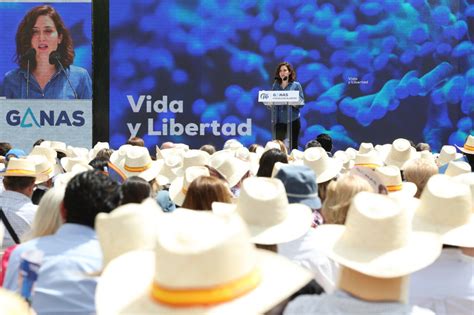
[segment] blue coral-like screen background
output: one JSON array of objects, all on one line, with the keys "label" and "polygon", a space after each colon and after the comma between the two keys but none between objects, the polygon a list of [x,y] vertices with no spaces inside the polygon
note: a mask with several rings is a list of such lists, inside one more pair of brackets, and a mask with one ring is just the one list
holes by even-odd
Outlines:
[{"label": "blue coral-like screen background", "polygon": [[[297,71],[297,79],[303,86],[306,104],[302,110],[300,147],[320,133],[330,133],[337,148],[355,147],[362,141],[384,144],[402,136],[415,142],[428,142],[436,151],[445,143],[463,144],[467,135],[473,133],[474,93],[474,47],[472,42],[474,19],[474,4],[467,1],[388,0],[384,1],[364,0],[328,1],[302,0],[199,0],[110,0],[110,79],[110,133],[112,146],[120,146],[130,135],[126,123],[146,122],[148,118],[154,118],[154,130],[160,130],[162,118],[174,118],[181,123],[213,121],[242,123],[249,117],[253,120],[252,135],[238,139],[245,144],[264,143],[271,138],[269,111],[256,101],[258,90],[270,89],[276,65],[283,60],[292,63]],[[126,95],[151,95],[153,101],[167,95],[169,100],[177,99],[184,101],[184,113],[133,113]],[[227,137],[164,137],[147,135],[146,127],[141,127],[139,134],[150,147],[168,140],[187,143],[194,147],[209,143],[221,146]]]}]

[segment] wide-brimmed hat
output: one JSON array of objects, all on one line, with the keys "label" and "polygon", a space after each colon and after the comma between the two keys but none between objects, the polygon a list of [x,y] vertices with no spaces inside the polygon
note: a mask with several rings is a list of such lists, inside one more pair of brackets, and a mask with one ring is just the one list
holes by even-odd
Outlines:
[{"label": "wide-brimmed hat", "polygon": [[414,214],[413,223],[413,227],[415,230],[432,232],[440,234],[444,244],[472,248],[474,247],[474,217],[470,187],[468,185],[460,183],[446,175],[440,174],[436,174],[429,179],[420,198],[420,203]]},{"label": "wide-brimmed hat", "polygon": [[306,233],[311,226],[312,220],[312,210],[306,205],[297,203],[289,204],[285,189],[282,182],[278,179],[274,178],[252,177],[244,180],[241,189],[237,204],[213,203],[213,211],[220,213],[234,209],[244,220],[248,226],[252,237],[252,241],[257,244],[276,244],[289,242],[300,237]]},{"label": "wide-brimmed hat", "polygon": [[136,176],[140,177],[148,181],[155,179],[159,173],[161,168],[163,164],[163,161],[153,161],[150,156],[148,149],[146,147],[132,146],[132,148],[129,148],[126,153],[125,158],[121,160],[117,166],[127,177]]},{"label": "wide-brimmed hat", "polygon": [[110,146],[108,142],[97,142],[91,150],[89,151],[88,156],[90,160],[94,159],[96,157],[97,153],[103,149],[110,149]]},{"label": "wide-brimmed hat", "polygon": [[312,147],[305,150],[304,155],[304,165],[308,166],[315,172],[317,179],[318,184],[325,182],[337,176],[340,172],[342,168],[342,163],[339,161],[329,157],[327,153],[323,148],[319,147]]},{"label": "wide-brimmed hat", "polygon": [[449,161],[448,164],[444,174],[450,176],[455,176],[466,173],[470,173],[471,171],[471,167],[469,163],[462,161]]},{"label": "wide-brimmed hat", "polygon": [[350,154],[349,154],[345,151],[339,150],[335,152],[333,156],[334,159],[339,161],[342,163],[343,167],[341,170],[341,173],[345,173],[349,171],[353,168],[355,163]]},{"label": "wide-brimmed hat", "polygon": [[129,144],[125,144],[121,146],[120,146],[118,150],[113,151],[110,157],[110,162],[111,162],[115,165],[119,165],[120,163],[126,156],[127,151],[131,149],[133,146]]},{"label": "wide-brimmed hat", "polygon": [[28,156],[42,156],[48,159],[51,163],[56,164],[56,160],[57,154],[55,150],[49,147],[35,146],[34,146],[32,150]]},{"label": "wide-brimmed hat", "polygon": [[90,160],[89,158],[89,154],[90,150],[84,147],[76,147],[68,145],[67,148],[68,152],[67,156],[70,157],[79,157]]},{"label": "wide-brimmed hat", "polygon": [[385,159],[385,165],[393,165],[401,168],[405,162],[409,160],[414,158],[415,156],[416,149],[411,146],[410,142],[406,139],[400,138],[394,140],[387,155]]},{"label": "wide-brimmed hat", "polygon": [[410,219],[411,213],[402,207],[402,204],[387,196],[368,192],[360,192],[353,199],[348,212],[345,225],[328,224],[320,225],[315,231],[315,238],[322,240],[316,245],[332,259],[342,265],[367,275],[379,278],[393,278],[408,275],[431,264],[440,255],[442,247],[439,236],[433,233],[415,232],[411,230]]},{"label": "wide-brimmed hat", "polygon": [[275,306],[312,279],[311,273],[283,257],[265,250],[257,250],[249,241],[249,234],[242,219],[235,215],[218,216],[210,212],[203,212],[183,209],[165,216],[154,251],[136,251],[127,253],[111,261],[103,272],[99,280],[96,292],[96,307],[98,315],[116,314],[262,314]]},{"label": "wide-brimmed hat", "polygon": [[182,167],[182,163],[183,159],[181,154],[169,154],[164,157],[163,161],[163,165],[157,177],[157,180],[160,185],[166,185],[172,182],[177,176],[177,171]]},{"label": "wide-brimmed hat", "polygon": [[229,157],[223,161],[220,165],[215,168],[226,180],[231,188],[238,184],[243,177],[250,169],[250,163],[246,162],[234,157]]},{"label": "wide-brimmed hat", "polygon": [[265,144],[264,151],[264,152],[268,151],[272,149],[277,149],[281,151],[281,147],[280,146],[277,142],[273,141],[269,141]]},{"label": "wide-brimmed hat", "polygon": [[466,154],[474,155],[474,135],[469,135],[466,139],[465,143],[463,147],[456,146],[459,150]]},{"label": "wide-brimmed hat", "polygon": [[373,145],[372,143],[362,142],[359,147],[358,153],[363,154],[365,154],[371,151],[375,150]]},{"label": "wide-brimmed hat", "polygon": [[43,182],[47,180],[48,178],[46,174],[37,174],[36,167],[34,161],[24,158],[11,158],[4,172],[0,173],[0,176],[7,177],[32,177],[36,178],[36,181]]},{"label": "wide-brimmed hat", "polygon": [[164,159],[168,156],[171,155],[180,155],[181,157],[183,156],[185,152],[189,150],[189,148],[180,147],[176,147],[164,149],[160,149],[157,145],[156,148],[156,158],[157,160]]},{"label": "wide-brimmed hat", "polygon": [[207,165],[217,169],[224,161],[230,158],[234,157],[234,152],[229,151],[225,150],[216,151],[216,152],[210,156]]},{"label": "wide-brimmed hat", "polygon": [[384,165],[384,163],[378,152],[374,150],[370,150],[365,153],[362,153],[358,152],[354,160],[354,166],[363,167],[368,167],[372,169],[375,169]]},{"label": "wide-brimmed hat", "polygon": [[417,191],[417,187],[414,183],[402,181],[400,169],[396,166],[390,165],[376,168],[375,172],[380,179],[382,183],[387,189],[388,193],[391,195],[405,195],[411,197],[415,196]]},{"label": "wide-brimmed hat", "polygon": [[462,154],[456,152],[456,148],[454,146],[450,145],[443,145],[440,151],[435,161],[439,168],[440,167],[444,165],[453,160],[456,160],[462,157]]},{"label": "wide-brimmed hat", "polygon": [[241,143],[236,139],[230,139],[226,141],[225,142],[223,146],[223,150],[235,151],[240,148],[243,147],[243,144]]},{"label": "wide-brimmed hat", "polygon": [[473,214],[474,212],[474,172],[470,172],[472,173],[465,173],[452,177],[455,181],[466,185],[471,189],[472,204],[473,210]]},{"label": "wide-brimmed hat", "polygon": [[44,176],[38,177],[35,182],[35,184],[39,184],[45,182],[54,177],[58,174],[60,173],[58,169],[55,164],[54,164],[45,156],[33,155],[29,155],[28,159],[33,161],[35,165],[37,175],[38,174],[42,174],[46,176]]},{"label": "wide-brimmed hat", "polygon": [[187,168],[194,166],[204,166],[209,164],[210,154],[202,150],[191,149],[193,150],[191,150],[186,151],[183,155],[183,163],[182,167],[177,170],[178,177],[179,176],[183,176],[184,173]]},{"label": "wide-brimmed hat", "polygon": [[171,182],[169,189],[169,194],[172,201],[176,204],[180,206],[183,204],[188,188],[192,181],[201,176],[210,176],[209,169],[203,166],[192,166],[187,168],[183,176],[178,177]]},{"label": "wide-brimmed hat", "polygon": [[306,205],[313,209],[321,209],[321,201],[318,195],[318,187],[316,181],[316,176],[313,170],[307,166],[301,165],[289,165],[278,161],[275,165],[279,164],[280,166],[274,177],[282,181],[285,188],[289,203],[301,203]]},{"label": "wide-brimmed hat", "polygon": [[159,216],[164,214],[155,200],[148,198],[140,204],[132,203],[123,205],[108,213],[99,213],[95,219],[95,227],[102,251],[103,255],[103,265],[105,266],[113,259],[127,252],[140,249],[153,249],[156,242],[156,232],[159,230],[158,225]]},{"label": "wide-brimmed hat", "polygon": [[45,147],[49,147],[53,149],[57,152],[63,153],[64,154],[67,156],[69,156],[69,151],[68,151],[66,143],[61,141],[51,141],[48,140],[41,142],[40,146]]},{"label": "wide-brimmed hat", "polygon": [[63,157],[62,159],[61,157],[60,163],[63,168],[66,172],[71,172],[71,171],[75,164],[76,165],[82,165],[84,166],[88,165],[89,161],[87,157]]}]

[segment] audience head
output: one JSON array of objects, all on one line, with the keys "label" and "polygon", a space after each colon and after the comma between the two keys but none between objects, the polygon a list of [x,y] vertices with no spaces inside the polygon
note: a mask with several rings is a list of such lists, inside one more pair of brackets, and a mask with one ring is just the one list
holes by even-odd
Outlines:
[{"label": "audience head", "polygon": [[305,150],[312,147],[322,147],[321,143],[318,141],[313,139],[313,140],[308,141],[305,146]]},{"label": "audience head", "polygon": [[316,139],[326,151],[326,152],[331,153],[333,148],[333,144],[332,139],[329,134],[328,134],[322,133],[324,134],[319,134],[316,138]]},{"label": "audience head", "polygon": [[216,152],[216,148],[214,146],[210,144],[207,144],[202,146],[201,145],[200,150],[207,152],[210,155],[214,154]]},{"label": "audience head", "polygon": [[6,156],[6,153],[12,149],[12,145],[10,143],[6,142],[0,142],[0,156]]},{"label": "audience head", "polygon": [[144,179],[137,176],[133,176],[126,179],[121,186],[122,200],[121,204],[136,203],[140,203],[144,200],[152,195],[152,189],[149,183]]},{"label": "audience head", "polygon": [[259,168],[257,174],[258,177],[271,177],[274,165],[277,162],[285,163],[287,164],[288,163],[288,159],[287,154],[278,149],[271,149],[262,154],[262,155],[259,162]]},{"label": "audience head", "polygon": [[232,199],[232,194],[225,182],[215,177],[209,176],[200,176],[193,180],[189,186],[182,207],[194,210],[212,210],[212,202],[218,202],[231,203]]},{"label": "audience head", "polygon": [[21,193],[31,198],[36,180],[40,180],[47,179],[47,175],[40,174],[36,174],[36,168],[34,162],[30,160],[26,159],[22,159],[12,158],[9,162],[7,167],[4,173],[0,173],[0,176],[3,176],[3,184],[6,190],[9,190]]},{"label": "audience head", "polygon": [[81,173],[73,177],[69,182],[66,188],[63,206],[65,213],[65,222],[83,225],[94,228],[95,216],[100,212],[108,213],[114,209],[120,204],[121,198],[120,188],[118,184],[105,175],[95,170]]},{"label": "audience head", "polygon": [[403,174],[406,181],[414,183],[417,187],[417,191],[415,195],[416,198],[419,198],[430,177],[438,173],[438,168],[434,162],[429,160],[425,159],[418,158],[407,162],[404,168]]},{"label": "audience head", "polygon": [[144,147],[145,145],[144,140],[142,138],[138,137],[132,137],[125,143],[128,144],[129,144],[133,146],[137,146]]},{"label": "audience head", "polygon": [[258,144],[254,143],[255,144],[251,144],[248,149],[249,149],[249,152],[258,153],[260,153],[256,151],[260,150],[263,151],[263,146],[262,146]]},{"label": "audience head", "polygon": [[108,148],[102,148],[97,154],[95,158],[100,159],[106,160],[109,161],[111,156],[113,152],[113,150]]},{"label": "audience head", "polygon": [[372,192],[373,190],[370,184],[366,180],[359,176],[351,174],[344,174],[336,181],[332,181],[327,185],[326,196],[322,209],[322,214],[324,218],[324,222],[328,224],[344,224],[345,222],[348,210],[354,196],[358,193],[362,191]]},{"label": "audience head", "polygon": [[418,143],[415,147],[416,151],[420,152],[423,151],[430,151],[431,153],[431,146],[427,143],[419,142],[421,143]]},{"label": "audience head", "polygon": [[96,157],[89,162],[89,164],[93,169],[106,173],[108,172],[108,160],[106,159]]}]

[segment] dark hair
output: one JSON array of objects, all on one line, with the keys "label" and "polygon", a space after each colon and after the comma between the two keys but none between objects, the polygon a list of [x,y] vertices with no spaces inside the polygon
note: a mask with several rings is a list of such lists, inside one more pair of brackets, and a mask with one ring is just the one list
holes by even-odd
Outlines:
[{"label": "dark hair", "polygon": [[208,144],[201,146],[199,150],[204,151],[211,155],[215,153],[216,152],[216,148],[212,145],[211,144]]},{"label": "dark hair", "polygon": [[212,202],[220,202],[231,203],[232,194],[225,182],[215,177],[209,176],[200,176],[191,182],[186,193],[186,196],[184,201],[182,207],[195,210],[212,210]]},{"label": "dark hair", "polygon": [[317,140],[313,140],[315,139],[308,141],[305,146],[305,150],[312,147],[322,147],[321,143]]},{"label": "dark hair", "polygon": [[35,179],[34,177],[14,176],[4,176],[3,181],[4,187],[8,190],[16,191],[20,191],[24,189],[29,187],[35,183]]},{"label": "dark hair", "polygon": [[417,144],[416,145],[415,147],[416,151],[420,152],[426,150],[431,152],[431,148],[429,144],[427,143],[423,143],[421,142]]},{"label": "dark hair", "polygon": [[132,137],[125,143],[128,144],[129,144],[133,146],[137,146],[144,147],[145,145],[144,140],[142,138],[138,137]]},{"label": "dark hair", "polygon": [[330,153],[332,150],[333,146],[332,139],[330,136],[330,135],[323,133],[324,134],[319,134],[316,138],[316,139],[321,145],[325,150],[325,151]]},{"label": "dark hair", "polygon": [[249,153],[250,152],[256,153],[258,147],[262,147],[261,145],[254,143],[255,144],[251,144],[248,149],[249,149]]},{"label": "dark hair", "polygon": [[39,138],[41,139],[36,140],[33,145],[33,149],[35,146],[40,146],[43,141],[44,143],[45,139]]},{"label": "dark hair", "polygon": [[[16,53],[15,60],[22,69],[26,69],[27,65],[27,60],[21,58],[31,47],[31,42],[33,35],[33,28],[39,16],[47,16],[51,18],[55,25],[58,35],[62,37],[61,42],[58,46],[57,51],[60,55],[60,60],[64,67],[67,67],[73,63],[75,55],[72,38],[62,19],[56,10],[52,7],[48,5],[42,5],[33,8],[23,18],[18,27],[16,34]],[[34,58],[29,62],[32,69],[36,69],[36,61]]]},{"label": "dark hair", "polygon": [[259,168],[257,173],[257,177],[271,177],[274,165],[277,162],[288,163],[288,159],[286,154],[280,150],[278,149],[271,149],[262,154],[262,155],[259,162]]},{"label": "dark hair", "polygon": [[66,222],[88,226],[94,229],[94,223],[96,215],[100,212],[109,213],[119,205],[121,200],[120,188],[118,184],[105,175],[95,170],[81,173],[73,177],[69,182],[66,188],[64,199],[64,206],[66,210]]},{"label": "dark hair", "polygon": [[12,149],[12,145],[10,143],[6,142],[0,142],[0,156],[5,156],[8,151]]},{"label": "dark hair", "polygon": [[108,162],[110,162],[106,159],[100,158],[95,157],[97,158],[92,159],[88,164],[93,168],[96,170],[103,172],[108,172]]},{"label": "dark hair", "polygon": [[121,186],[122,196],[122,204],[135,203],[140,203],[147,198],[151,197],[151,187],[149,183],[144,179],[140,177],[136,176],[131,176],[125,180]]},{"label": "dark hair", "polygon": [[111,154],[112,156],[113,150],[111,149],[104,148],[100,150],[99,151],[96,155],[96,159],[97,158],[109,161],[110,159]]},{"label": "dark hair", "polygon": [[282,62],[278,64],[278,65],[275,72],[275,77],[276,81],[280,84],[282,83],[282,80],[279,75],[280,68],[285,65],[288,69],[290,73],[288,80],[291,82],[296,81],[296,72],[295,70],[290,63],[286,62]]},{"label": "dark hair", "polygon": [[467,159],[467,160],[471,167],[471,170],[474,170],[474,154],[468,154],[464,153],[464,154]]}]

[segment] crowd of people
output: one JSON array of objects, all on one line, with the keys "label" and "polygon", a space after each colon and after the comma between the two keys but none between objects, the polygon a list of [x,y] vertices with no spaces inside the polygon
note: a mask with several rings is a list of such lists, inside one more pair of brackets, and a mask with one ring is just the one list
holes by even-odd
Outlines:
[{"label": "crowd of people", "polygon": [[167,314],[171,313],[348,314],[474,314],[474,135],[469,135],[462,147],[446,145],[434,153],[427,143],[414,144],[403,137],[382,146],[363,141],[359,147],[333,152],[331,136],[324,134],[307,143],[304,151],[288,151],[283,142],[278,140],[246,147],[234,139],[228,140],[220,150],[209,144],[195,150],[182,143],[163,142],[153,157],[142,139],[136,137],[114,150],[105,142],[98,142],[92,149],[75,147],[56,141],[39,139],[28,153],[6,142],[0,143],[0,241],[1,248],[0,291],[0,314]]}]

